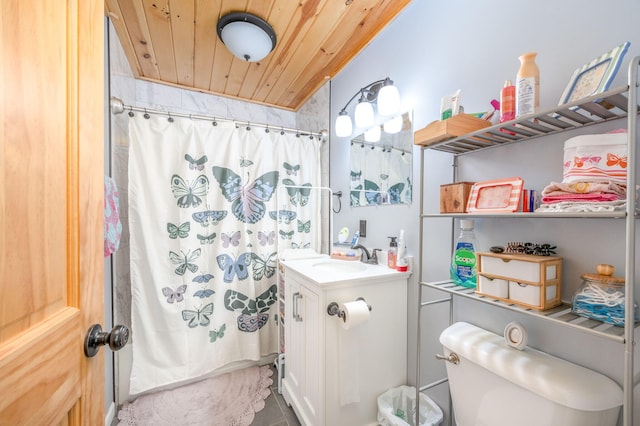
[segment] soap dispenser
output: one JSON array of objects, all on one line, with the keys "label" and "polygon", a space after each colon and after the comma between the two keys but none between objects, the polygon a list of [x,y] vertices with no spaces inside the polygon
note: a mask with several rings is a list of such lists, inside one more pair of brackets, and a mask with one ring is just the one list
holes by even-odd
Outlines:
[{"label": "soap dispenser", "polygon": [[390,244],[390,246],[388,252],[388,267],[392,269],[396,269],[397,253],[398,248],[397,247],[397,237],[387,237],[391,239]]}]

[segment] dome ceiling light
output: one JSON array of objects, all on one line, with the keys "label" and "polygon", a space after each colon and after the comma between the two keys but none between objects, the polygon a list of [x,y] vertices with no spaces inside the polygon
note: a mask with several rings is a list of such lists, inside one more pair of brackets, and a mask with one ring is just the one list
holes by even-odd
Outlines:
[{"label": "dome ceiling light", "polygon": [[261,60],[269,54],[275,48],[277,39],[274,30],[264,19],[246,12],[232,12],[221,17],[218,22],[217,27],[217,33],[219,38],[233,55],[248,62],[256,62]]}]

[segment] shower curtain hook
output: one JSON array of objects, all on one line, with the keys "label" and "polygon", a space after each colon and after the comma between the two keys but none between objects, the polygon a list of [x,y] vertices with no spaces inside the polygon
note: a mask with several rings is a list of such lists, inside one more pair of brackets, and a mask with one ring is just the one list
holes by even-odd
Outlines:
[{"label": "shower curtain hook", "polygon": [[145,119],[149,119],[150,117],[150,116],[147,111],[146,108],[144,110],[145,112],[143,116]]},{"label": "shower curtain hook", "polygon": [[129,106],[129,110],[130,110],[128,114],[129,116],[130,117],[134,117],[135,115],[132,109],[132,106]]},{"label": "shower curtain hook", "polygon": [[250,124],[251,123],[247,121],[247,123],[246,130],[249,131],[251,130]]},{"label": "shower curtain hook", "polygon": [[171,123],[175,122],[174,121],[173,117],[172,117],[170,112],[168,112],[168,121]]},{"label": "shower curtain hook", "polygon": [[281,127],[281,131],[280,134],[283,135],[285,134],[284,129],[285,128]]},{"label": "shower curtain hook", "polygon": [[216,117],[214,115],[214,118],[212,124],[213,126],[217,126],[218,125]]},{"label": "shower curtain hook", "polygon": [[266,125],[265,126],[265,133],[269,133],[270,131],[268,124]]}]

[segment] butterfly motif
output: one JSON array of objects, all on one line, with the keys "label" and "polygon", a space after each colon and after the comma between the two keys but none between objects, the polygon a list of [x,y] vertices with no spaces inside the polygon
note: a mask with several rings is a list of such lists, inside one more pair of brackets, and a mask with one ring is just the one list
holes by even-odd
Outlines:
[{"label": "butterfly motif", "polygon": [[166,287],[162,288],[163,295],[167,298],[166,301],[171,304],[175,302],[182,302],[184,298],[183,296],[187,288],[187,285],[179,285],[174,291],[171,287]]},{"label": "butterfly motif", "polygon": [[208,159],[206,155],[203,155],[200,159],[196,160],[188,154],[187,155],[186,153],[184,158],[189,162],[189,168],[192,170],[197,170],[201,171],[204,169],[204,165],[207,161]]},{"label": "butterfly motif", "polygon": [[362,185],[361,184],[351,189],[350,194],[350,204],[353,206],[359,206],[360,204],[360,193],[362,189]]},{"label": "butterfly motif", "polygon": [[215,294],[215,291],[211,289],[204,289],[196,291],[193,295],[194,297],[198,297],[203,299],[209,297],[214,294]]},{"label": "butterfly motif", "polygon": [[272,232],[267,233],[260,231],[258,233],[258,238],[261,246],[269,245],[273,245],[275,242],[275,231],[270,231]]},{"label": "butterfly motif", "polygon": [[311,183],[306,183],[302,185],[296,185],[296,183],[289,179],[283,179],[282,182],[285,186],[286,189],[289,196],[290,202],[294,205],[298,205],[303,206],[307,205],[309,200],[309,196],[311,192]]},{"label": "butterfly motif", "polygon": [[294,233],[294,231],[290,231],[288,232],[281,230],[279,232],[281,240],[282,239],[287,240],[291,240]]},{"label": "butterfly motif", "polygon": [[288,224],[292,221],[297,217],[297,213],[295,211],[280,209],[282,210],[276,211],[270,211],[269,214],[270,217],[275,220],[278,220],[278,223],[283,223]]},{"label": "butterfly motif", "polygon": [[206,211],[196,212],[192,214],[193,219],[204,227],[206,227],[210,224],[216,225],[227,216],[227,210],[204,210]]},{"label": "butterfly motif", "polygon": [[194,310],[186,310],[186,309],[182,311],[182,317],[184,321],[188,321],[188,326],[193,329],[199,325],[207,327],[210,323],[210,317],[213,313],[214,308],[213,303],[210,303],[201,308],[197,308]]},{"label": "butterfly motif", "polygon": [[203,275],[198,275],[193,278],[192,281],[192,282],[201,283],[207,283],[212,279],[215,277],[211,274],[201,274]]},{"label": "butterfly motif", "polygon": [[217,234],[215,232],[209,235],[205,235],[197,234],[197,237],[201,245],[210,244],[212,244]]},{"label": "butterfly motif", "polygon": [[622,168],[626,168],[627,166],[627,156],[619,156],[611,153],[607,153],[607,163],[606,161],[607,166],[613,166],[618,165]]},{"label": "butterfly motif", "polygon": [[222,244],[224,248],[228,248],[231,245],[236,247],[240,244],[239,243],[241,236],[241,231],[237,231],[233,233],[222,233],[221,236],[223,242]]},{"label": "butterfly motif", "polygon": [[310,248],[310,242],[304,243],[299,243],[292,242],[292,248],[295,249],[303,249]]},{"label": "butterfly motif", "polygon": [[388,191],[391,205],[392,204],[396,204],[401,203],[401,194],[404,189],[405,185],[402,181],[391,186]]},{"label": "butterfly motif", "polygon": [[209,179],[204,175],[198,176],[194,181],[190,183],[178,175],[173,175],[171,179],[171,189],[175,198],[177,198],[177,204],[179,208],[198,207],[202,202],[202,197],[206,196],[209,188]]},{"label": "butterfly motif", "polygon": [[240,159],[240,163],[239,163],[241,167],[247,167],[253,164],[255,164],[250,160],[246,160],[244,157]]},{"label": "butterfly motif", "polygon": [[293,166],[290,164],[286,162],[284,162],[283,165],[288,175],[297,175],[297,173],[300,169],[300,165],[297,165]]},{"label": "butterfly motif", "polygon": [[176,225],[172,223],[167,223],[167,230],[171,239],[183,238],[187,238],[189,234],[190,228],[190,222],[187,221],[179,225]]},{"label": "butterfly motif", "polygon": [[224,333],[226,329],[226,324],[224,324],[217,330],[219,331],[212,330],[214,331],[209,331],[210,342],[212,343],[216,341],[216,340],[220,338],[220,339],[224,337]]},{"label": "butterfly motif", "polygon": [[172,264],[179,265],[175,270],[175,273],[180,276],[184,275],[187,269],[193,273],[194,273],[198,270],[198,266],[194,263],[191,263],[199,257],[201,253],[200,247],[192,252],[189,250],[186,255],[185,253],[181,251],[182,256],[172,251],[169,252],[169,257]]},{"label": "butterfly motif", "polygon": [[242,314],[237,317],[238,329],[244,332],[254,332],[258,330],[264,326],[268,322],[269,314],[260,314],[252,315]]},{"label": "butterfly motif", "polygon": [[362,173],[362,171],[357,172],[353,171],[350,171],[350,175],[351,181],[359,181],[361,177]]},{"label": "butterfly motif", "polygon": [[365,179],[365,197],[369,205],[370,204],[382,204],[382,196],[380,192],[380,189],[378,185],[372,181]]},{"label": "butterfly motif", "polygon": [[227,168],[214,166],[212,170],[215,177],[219,184],[223,195],[228,201],[232,203],[231,210],[235,217],[240,221],[244,223],[254,224],[261,220],[264,215],[266,208],[264,202],[269,201],[274,193],[277,186],[279,175],[277,171],[268,172],[257,178],[251,183],[243,184],[241,177],[231,170]]},{"label": "butterfly motif", "polygon": [[231,311],[240,312],[243,314],[251,315],[257,313],[263,313],[267,312],[277,299],[277,286],[274,284],[261,294],[254,299],[252,299],[240,292],[233,290],[228,290],[225,292],[224,301],[225,308]]},{"label": "butterfly motif", "polygon": [[389,177],[389,175],[387,174],[380,174],[380,178],[383,180],[387,180]]},{"label": "butterfly motif", "polygon": [[275,274],[276,270],[276,261],[274,256],[278,253],[274,252],[263,258],[258,255],[259,254],[253,253],[252,256],[253,278],[255,280],[261,280],[263,277],[270,278]]},{"label": "butterfly motif", "polygon": [[251,252],[245,252],[239,256],[235,260],[228,254],[217,255],[216,260],[220,269],[224,271],[223,281],[227,283],[231,283],[236,275],[239,280],[245,280],[248,276],[248,267],[251,262]]},{"label": "butterfly motif", "polygon": [[307,222],[303,222],[300,220],[298,220],[297,223],[297,228],[298,232],[309,233],[311,228],[311,222],[309,219]]}]

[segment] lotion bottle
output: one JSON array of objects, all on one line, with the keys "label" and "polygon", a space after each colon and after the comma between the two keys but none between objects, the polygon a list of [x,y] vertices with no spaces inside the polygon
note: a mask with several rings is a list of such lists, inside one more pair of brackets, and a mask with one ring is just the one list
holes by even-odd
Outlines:
[{"label": "lotion bottle", "polygon": [[517,74],[516,85],[516,118],[529,114],[535,113],[539,108],[539,68],[535,62],[536,52],[524,53],[519,58],[521,65]]},{"label": "lotion bottle", "polygon": [[500,96],[500,123],[507,121],[514,120],[516,116],[516,89],[510,80],[506,80],[505,84],[501,91]]},{"label": "lotion bottle", "polygon": [[387,237],[391,239],[390,244],[390,246],[388,252],[388,267],[392,269],[396,269],[397,255],[398,250],[397,237]]}]

